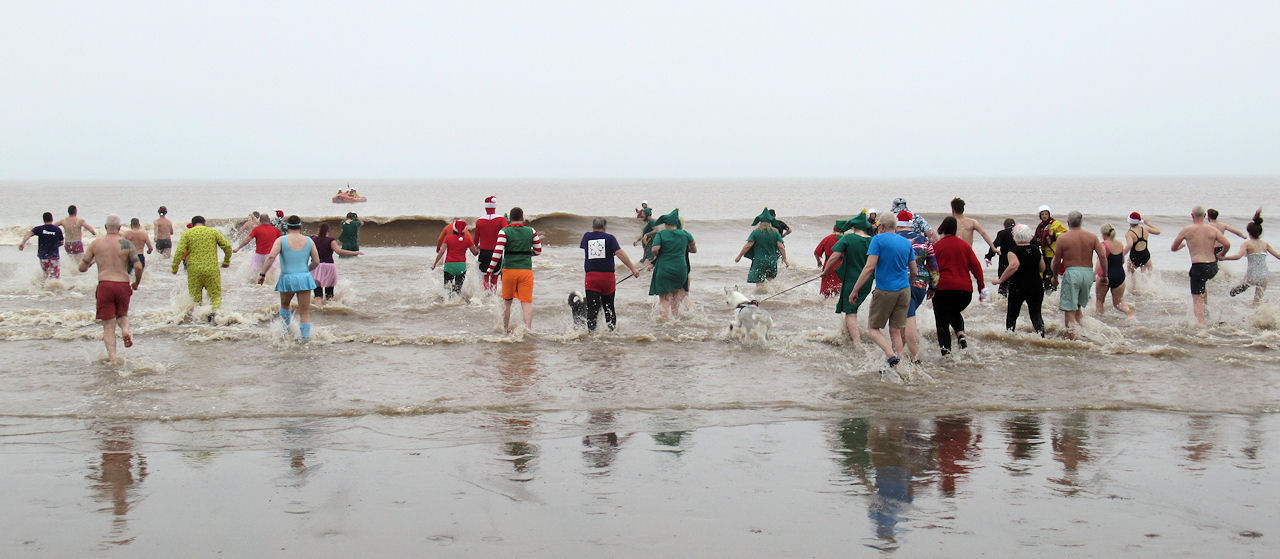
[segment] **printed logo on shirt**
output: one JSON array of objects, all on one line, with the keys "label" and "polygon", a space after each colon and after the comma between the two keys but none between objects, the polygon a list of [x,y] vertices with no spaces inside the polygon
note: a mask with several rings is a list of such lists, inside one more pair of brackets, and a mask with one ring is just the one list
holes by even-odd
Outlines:
[{"label": "printed logo on shirt", "polygon": [[606,239],[592,239],[587,242],[587,259],[602,259],[606,257]]}]

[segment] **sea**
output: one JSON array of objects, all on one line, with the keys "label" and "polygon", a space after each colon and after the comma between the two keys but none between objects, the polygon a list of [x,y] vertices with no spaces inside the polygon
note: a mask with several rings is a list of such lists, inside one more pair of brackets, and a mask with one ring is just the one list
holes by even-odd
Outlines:
[{"label": "sea", "polygon": [[[1244,262],[1225,262],[1209,287],[1209,326],[1199,327],[1191,315],[1186,254],[1169,248],[1194,206],[1212,207],[1240,231],[1260,206],[1265,217],[1280,191],[1280,176],[954,179],[0,181],[7,203],[0,206],[0,474],[10,487],[0,551],[3,556],[152,556],[180,551],[186,556],[397,556],[438,552],[452,556],[885,556],[1274,556],[1280,542],[1280,307],[1276,294],[1228,296],[1244,275]],[[1134,210],[1162,231],[1150,240],[1155,274],[1129,276],[1125,295],[1137,318],[1090,305],[1075,340],[1066,336],[1056,293],[1044,300],[1047,338],[1034,334],[1024,313],[1014,332],[1004,330],[1005,299],[975,300],[964,313],[969,346],[947,357],[938,352],[931,304],[918,310],[924,361],[887,374],[878,348],[849,341],[833,303],[818,294],[816,247],[838,221],[871,207],[885,212],[899,196],[936,227],[956,196],[993,237],[1007,217],[1034,226],[1041,204],[1060,219],[1079,209],[1090,232],[1109,222],[1122,232]],[[95,228],[111,213],[150,226],[162,204],[180,232],[198,214],[239,246],[252,211],[301,215],[306,233],[357,212],[363,256],[339,259],[336,298],[312,310],[313,335],[305,344],[276,318],[280,297],[249,268],[252,242],[222,272],[223,304],[218,313],[187,295],[185,273],[155,252],[129,310],[134,346],[109,363],[94,316],[95,274],[78,272],[64,254],[61,279],[44,281],[32,246],[15,247],[47,210],[60,220],[71,204]],[[662,319],[646,273],[617,285],[617,331],[575,329],[566,298],[584,285],[581,237],[600,216],[634,260],[639,260],[637,209],[645,201],[657,216],[678,208],[696,242],[688,304],[677,319]],[[439,230],[455,218],[474,222],[491,194],[503,213],[520,206],[543,237],[544,252],[535,259],[534,327],[504,331],[500,298],[483,291],[472,259],[461,296],[446,293],[440,268],[430,271]],[[794,230],[785,240],[790,262],[770,284],[747,284],[748,261],[733,261],[765,206]],[[775,321],[766,343],[746,343],[731,334],[726,287],[760,300]],[[350,185],[369,201],[335,205],[331,196]]]}]

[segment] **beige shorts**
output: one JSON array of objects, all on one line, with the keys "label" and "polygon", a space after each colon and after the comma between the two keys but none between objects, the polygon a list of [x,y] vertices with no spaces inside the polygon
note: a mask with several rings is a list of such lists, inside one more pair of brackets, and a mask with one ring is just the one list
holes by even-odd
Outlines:
[{"label": "beige shorts", "polygon": [[875,288],[872,293],[868,327],[872,329],[883,329],[887,323],[890,328],[901,329],[906,327],[911,298],[911,289],[909,287],[896,291],[885,291]]}]

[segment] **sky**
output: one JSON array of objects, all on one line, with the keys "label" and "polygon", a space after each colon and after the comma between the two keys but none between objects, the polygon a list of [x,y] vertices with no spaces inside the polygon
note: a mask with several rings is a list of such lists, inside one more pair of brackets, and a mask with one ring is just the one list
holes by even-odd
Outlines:
[{"label": "sky", "polygon": [[333,2],[239,1],[83,2],[5,2],[0,16],[0,179],[86,179],[908,177],[1219,175],[1280,175],[1280,34],[1280,1],[895,1],[873,2],[737,1]]}]

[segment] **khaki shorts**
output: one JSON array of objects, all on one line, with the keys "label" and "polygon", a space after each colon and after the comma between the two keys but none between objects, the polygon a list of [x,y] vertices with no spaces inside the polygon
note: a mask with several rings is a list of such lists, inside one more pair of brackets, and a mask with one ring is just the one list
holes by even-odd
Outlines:
[{"label": "khaki shorts", "polygon": [[905,329],[911,300],[911,289],[907,287],[897,291],[885,291],[878,289],[873,290],[871,297],[870,313],[868,327],[876,330],[884,328],[887,323],[890,328],[899,329]]}]

